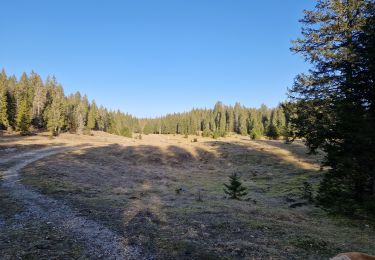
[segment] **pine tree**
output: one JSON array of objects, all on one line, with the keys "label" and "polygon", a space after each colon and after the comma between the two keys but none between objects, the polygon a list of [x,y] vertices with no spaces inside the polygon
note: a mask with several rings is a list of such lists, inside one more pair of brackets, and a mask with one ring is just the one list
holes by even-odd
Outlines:
[{"label": "pine tree", "polygon": [[7,129],[8,125],[9,127],[8,115],[8,111],[7,92],[7,85],[6,87],[7,77],[4,69],[1,73],[0,76],[0,130],[3,129]]},{"label": "pine tree", "polygon": [[32,91],[30,86],[28,77],[26,73],[23,73],[19,82],[15,86],[14,94],[17,106],[16,107],[16,114],[15,118],[16,128],[18,130],[23,134],[27,134],[31,125],[31,107],[32,97],[30,97]]},{"label": "pine tree", "polygon": [[7,108],[8,120],[9,124],[12,129],[16,129],[17,128],[16,123],[17,103],[15,95],[17,80],[15,77],[15,76],[8,77],[6,90],[7,104]]},{"label": "pine tree", "polygon": [[87,123],[88,107],[88,101],[86,96],[84,96],[79,102],[75,112],[76,112],[77,126],[76,132],[79,134],[82,134],[85,128]]},{"label": "pine tree", "polygon": [[254,140],[259,139],[263,136],[264,129],[263,128],[262,122],[261,122],[259,113],[255,109],[255,111],[253,110],[251,114],[250,123],[250,138]]},{"label": "pine tree", "polygon": [[66,112],[65,103],[65,98],[62,87],[57,84],[55,78],[49,78],[46,84],[49,89],[49,94],[48,94],[50,101],[47,107],[44,112],[44,119],[47,124],[47,128],[51,134],[55,136],[60,134],[60,132],[64,125],[65,121],[65,110]]},{"label": "pine tree", "polygon": [[267,136],[272,139],[276,139],[275,140],[279,138],[280,134],[278,129],[274,124],[270,124],[267,130]]},{"label": "pine tree", "polygon": [[246,112],[243,108],[240,112],[239,118],[238,120],[239,134],[243,135],[247,135],[248,133],[247,125],[247,121],[248,115],[247,117]]},{"label": "pine tree", "polygon": [[247,195],[246,189],[242,184],[239,177],[236,173],[235,173],[230,176],[229,177],[230,181],[229,184],[224,184],[225,187],[224,190],[225,193],[230,196],[231,199],[235,199],[240,200],[243,196]]},{"label": "pine tree", "polygon": [[21,133],[23,135],[28,134],[31,123],[30,109],[29,108],[27,99],[23,99],[20,101],[20,104],[17,110],[17,114],[16,119],[17,128]]},{"label": "pine tree", "polygon": [[220,101],[216,103],[213,112],[214,114],[215,128],[214,130],[222,136],[225,132],[226,121],[225,114],[224,106],[223,105]]},{"label": "pine tree", "polygon": [[97,128],[97,119],[98,115],[97,109],[98,111],[95,101],[92,101],[91,105],[90,106],[88,116],[87,127],[92,130]]},{"label": "pine tree", "polygon": [[242,107],[241,106],[239,102],[236,102],[235,106],[234,107],[234,132],[239,133],[240,133],[240,126],[239,119]]},{"label": "pine tree", "polygon": [[375,162],[374,158],[375,150],[375,129],[374,48],[374,27],[375,5],[374,0],[346,0],[342,1],[328,0],[319,0],[314,11],[306,11],[302,22],[304,26],[302,33],[303,37],[295,41],[292,51],[302,54],[313,66],[309,73],[298,75],[294,85],[289,94],[295,108],[296,117],[291,122],[296,130],[296,136],[304,137],[308,146],[312,152],[319,148],[323,149],[327,154],[325,164],[330,167],[329,173],[325,174],[319,190],[318,199],[321,205],[342,212],[355,212],[355,207],[369,206],[375,213],[375,204],[368,203],[375,200]]},{"label": "pine tree", "polygon": [[32,72],[30,76],[30,83],[33,87],[34,91],[34,95],[32,103],[32,121],[34,126],[38,128],[42,128],[44,125],[43,118],[43,114],[47,100],[47,89],[44,87],[43,82],[40,76],[34,72]]}]

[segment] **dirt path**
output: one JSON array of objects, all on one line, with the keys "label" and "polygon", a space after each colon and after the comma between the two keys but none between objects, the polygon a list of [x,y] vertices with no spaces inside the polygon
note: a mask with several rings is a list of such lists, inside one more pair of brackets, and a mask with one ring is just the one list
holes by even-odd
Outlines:
[{"label": "dirt path", "polygon": [[0,161],[0,164],[5,162],[12,165],[2,175],[2,186],[8,190],[13,197],[25,204],[26,210],[21,217],[28,219],[33,218],[46,221],[57,227],[59,227],[73,235],[73,237],[85,247],[85,254],[91,258],[95,259],[99,258],[112,259],[147,259],[142,254],[139,247],[126,245],[123,238],[117,235],[107,228],[94,221],[81,216],[64,203],[60,201],[50,198],[34,190],[28,188],[21,184],[19,171],[27,165],[42,158],[75,149],[71,147],[52,147],[54,148],[43,149],[32,152],[23,153]]}]

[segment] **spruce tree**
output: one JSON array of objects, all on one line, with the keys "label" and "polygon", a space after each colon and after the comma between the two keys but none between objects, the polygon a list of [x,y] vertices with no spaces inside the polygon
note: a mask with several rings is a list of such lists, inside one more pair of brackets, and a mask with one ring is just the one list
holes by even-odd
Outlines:
[{"label": "spruce tree", "polygon": [[234,112],[234,132],[239,133],[240,133],[240,126],[239,119],[241,111],[242,108],[240,103],[239,102],[235,102],[237,103],[235,104],[233,114]]},{"label": "spruce tree", "polygon": [[323,149],[326,153],[325,165],[329,166],[330,170],[324,177],[319,189],[318,200],[322,206],[342,212],[354,213],[356,207],[367,207],[375,211],[375,203],[371,203],[375,198],[375,130],[374,41],[374,27],[375,5],[374,0],[346,0],[342,1],[328,0],[318,0],[315,10],[305,12],[305,17],[301,20],[304,25],[302,32],[303,37],[295,41],[292,51],[302,54],[313,66],[308,74],[301,74],[297,76],[295,83],[289,94],[297,115],[291,122],[296,130],[296,136],[304,137],[308,146],[312,152],[319,148]]},{"label": "spruce tree", "polygon": [[49,94],[50,102],[44,112],[44,119],[47,124],[47,128],[53,136],[59,135],[61,130],[64,126],[65,120],[65,113],[66,109],[65,102],[65,98],[62,87],[57,84],[55,79],[53,78],[46,81],[49,88],[50,93]]},{"label": "spruce tree", "polygon": [[37,73],[33,72],[32,72],[30,76],[30,85],[32,85],[34,90],[34,94],[32,102],[32,119],[33,125],[37,128],[41,128],[44,126],[43,115],[47,100],[47,89],[44,87],[43,82],[41,78]]},{"label": "spruce tree", "polygon": [[97,108],[95,101],[92,101],[91,105],[90,105],[87,122],[87,127],[92,130],[97,128],[97,119],[98,115]]},{"label": "spruce tree", "polygon": [[17,81],[18,80],[14,77],[16,76],[12,76],[8,78],[6,86],[7,107],[7,111],[9,126],[15,129],[17,128],[16,123],[17,105],[17,101],[15,96],[15,92]]},{"label": "spruce tree", "polygon": [[257,111],[252,111],[250,122],[250,138],[254,140],[256,139],[260,139],[263,135],[263,126]]},{"label": "spruce tree", "polygon": [[238,125],[239,134],[243,135],[247,135],[248,134],[247,123],[247,115],[245,110],[243,108],[240,112],[239,118]]},{"label": "spruce tree", "polygon": [[234,173],[230,176],[229,177],[230,181],[229,184],[224,184],[225,187],[224,190],[225,193],[230,196],[231,199],[235,199],[240,200],[243,196],[247,195],[246,188],[243,186],[239,176],[235,173]]},{"label": "spruce tree", "polygon": [[8,115],[8,111],[7,92],[7,87],[6,85],[7,81],[7,77],[4,69],[1,73],[0,76],[0,130],[3,129],[7,129],[8,125],[9,127]]},{"label": "spruce tree", "polygon": [[17,126],[17,130],[19,130],[22,135],[28,134],[31,123],[30,109],[29,108],[27,99],[26,98],[21,100],[19,106],[17,110],[16,122]]},{"label": "spruce tree", "polygon": [[269,126],[267,130],[267,136],[271,139],[275,139],[275,140],[279,138],[280,134],[278,128],[273,124],[269,125]]}]

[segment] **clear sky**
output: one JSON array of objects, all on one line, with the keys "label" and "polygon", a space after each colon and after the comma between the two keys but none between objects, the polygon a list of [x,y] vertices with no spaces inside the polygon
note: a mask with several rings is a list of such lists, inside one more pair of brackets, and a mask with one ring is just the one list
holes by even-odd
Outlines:
[{"label": "clear sky", "polygon": [[23,71],[30,72],[34,70],[44,78],[48,75],[55,75],[67,94],[77,91],[88,95],[88,99],[95,99],[97,103],[112,109],[118,109],[140,117],[161,115],[166,113],[187,111],[194,107],[212,107],[218,99],[226,104],[233,104],[238,101],[247,106],[256,107],[263,103],[273,107],[286,98],[286,88],[291,85],[296,74],[307,70],[308,66],[301,57],[290,52],[290,40],[299,36],[301,26],[298,21],[302,16],[303,9],[311,9],[315,2],[311,0],[270,0],[266,1],[246,0],[104,0],[23,0],[5,0],[1,2],[0,29],[0,68],[5,68],[8,74],[20,75]]}]

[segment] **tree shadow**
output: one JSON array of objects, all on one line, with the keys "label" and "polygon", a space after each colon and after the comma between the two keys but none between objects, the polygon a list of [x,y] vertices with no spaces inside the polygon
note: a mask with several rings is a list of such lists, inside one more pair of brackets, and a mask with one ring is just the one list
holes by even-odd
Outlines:
[{"label": "tree shadow", "polygon": [[[141,244],[147,253],[153,254],[158,258],[207,258],[232,257],[232,243],[237,240],[246,241],[246,236],[258,234],[251,245],[243,243],[237,257],[246,257],[272,256],[275,249],[282,251],[283,243],[271,244],[260,236],[267,236],[267,232],[256,227],[249,227],[249,220],[244,217],[252,212],[257,222],[274,221],[271,216],[266,217],[249,202],[229,202],[223,198],[222,183],[227,181],[227,176],[234,172],[239,172],[246,183],[267,180],[267,187],[273,185],[272,177],[281,180],[280,176],[284,171],[297,172],[306,171],[297,164],[288,161],[269,150],[258,150],[244,142],[212,141],[199,142],[190,149],[177,145],[162,147],[150,145],[131,144],[127,145],[111,144],[98,147],[88,147],[76,152],[62,154],[36,162],[25,169],[23,176],[25,184],[36,187],[45,194],[65,201],[73,207],[81,214],[102,223],[127,239],[129,244]],[[279,200],[272,206],[281,207],[287,205],[285,201]],[[203,203],[197,200],[197,190],[203,192]],[[224,231],[227,242],[221,242]],[[266,191],[254,190],[252,194]],[[264,204],[271,202],[264,199]],[[243,232],[237,233],[239,227]],[[263,250],[261,256],[258,250]],[[254,251],[255,244],[258,251]]]}]

